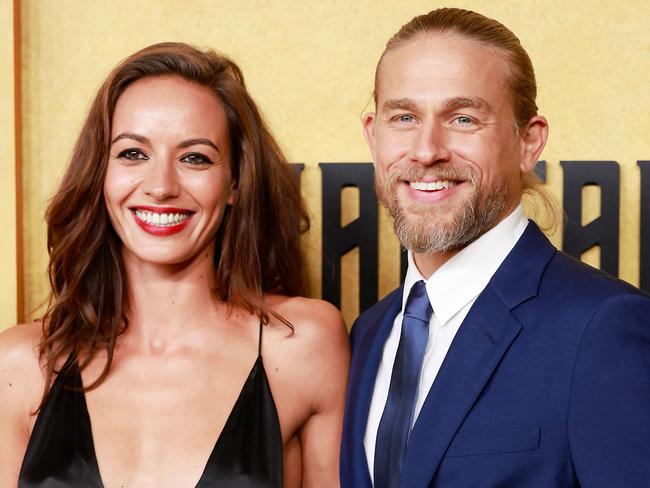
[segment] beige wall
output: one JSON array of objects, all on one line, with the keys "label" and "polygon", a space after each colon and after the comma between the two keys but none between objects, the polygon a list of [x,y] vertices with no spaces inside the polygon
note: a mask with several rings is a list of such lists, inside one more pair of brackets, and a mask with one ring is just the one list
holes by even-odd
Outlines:
[{"label": "beige wall", "polygon": [[17,277],[17,256],[16,185],[15,109],[14,100],[14,6],[10,0],[0,0],[0,207],[3,218],[3,227],[0,233],[0,330],[17,321],[17,300],[18,296]]},{"label": "beige wall", "polygon": [[[444,4],[435,1],[398,2],[379,0],[293,2],[284,0],[268,1],[164,0],[148,1],[120,0],[22,0],[22,100],[24,196],[25,309],[34,310],[47,294],[44,208],[59,179],[89,103],[103,77],[121,58],[151,43],[172,39],[212,47],[231,55],[243,67],[250,89],[291,160],[306,163],[302,184],[315,222],[306,240],[312,295],[320,295],[320,162],[371,161],[360,131],[360,117],[370,99],[374,66],[387,38],[411,17]],[[559,198],[562,181],[559,160],[617,160],[622,166],[620,275],[633,284],[638,284],[639,236],[639,176],[636,159],[650,159],[650,91],[647,84],[650,79],[650,4],[645,0],[612,1],[552,0],[525,2],[476,0],[447,2],[443,5],[468,7],[500,20],[517,33],[533,59],[538,76],[540,109],[551,121],[550,141],[542,157],[548,161],[548,186]],[[380,263],[380,293],[386,293],[398,283],[398,259],[389,258]],[[398,253],[389,223],[382,215],[380,251],[394,257]],[[0,191],[11,207],[11,184],[5,183],[5,148]],[[14,288],[0,289],[3,309],[15,303]],[[348,298],[342,303],[348,322],[356,315],[355,300]],[[3,240],[0,248],[2,259],[15,254],[10,242]],[[10,276],[15,266],[10,260],[0,265],[0,274]],[[3,114],[0,131],[3,138],[12,131]],[[590,218],[599,214],[592,200],[585,211]],[[354,266],[354,253],[345,259],[348,277]],[[355,290],[356,280],[346,280],[349,293]],[[2,0],[2,23],[8,2]],[[1,328],[12,316],[2,316]],[[553,235],[554,243],[560,244],[561,236]],[[597,265],[597,255],[586,257]]]}]

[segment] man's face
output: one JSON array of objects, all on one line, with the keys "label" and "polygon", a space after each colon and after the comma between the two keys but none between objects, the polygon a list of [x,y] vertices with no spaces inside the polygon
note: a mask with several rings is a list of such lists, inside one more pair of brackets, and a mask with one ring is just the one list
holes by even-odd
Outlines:
[{"label": "man's face", "polygon": [[430,254],[455,250],[467,245],[499,222],[518,204],[521,194],[520,174],[531,169],[529,158],[525,158],[525,141],[517,133],[513,111],[508,92],[508,65],[503,53],[454,34],[421,35],[385,54],[381,67],[377,87],[377,112],[368,114],[364,117],[364,132],[375,161],[376,187],[379,198],[395,220],[395,230],[403,245],[417,253]]}]

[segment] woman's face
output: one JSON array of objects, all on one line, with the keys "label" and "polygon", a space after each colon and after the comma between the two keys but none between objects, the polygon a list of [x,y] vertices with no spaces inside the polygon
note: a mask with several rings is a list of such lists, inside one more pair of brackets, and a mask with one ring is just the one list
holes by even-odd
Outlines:
[{"label": "woman's face", "polygon": [[144,78],[131,84],[118,99],[113,117],[109,161],[104,183],[104,198],[111,221],[124,246],[125,257],[158,264],[176,264],[189,262],[206,249],[210,258],[216,233],[226,207],[234,201],[234,183],[232,179],[227,119],[222,103],[210,89],[174,76]]}]

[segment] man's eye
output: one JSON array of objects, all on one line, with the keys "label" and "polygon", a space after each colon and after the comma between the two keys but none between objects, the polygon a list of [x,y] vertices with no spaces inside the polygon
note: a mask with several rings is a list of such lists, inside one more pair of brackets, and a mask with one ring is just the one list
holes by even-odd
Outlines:
[{"label": "man's eye", "polygon": [[474,122],[473,119],[467,116],[462,116],[462,115],[456,117],[455,121],[458,125],[462,125],[463,126],[472,124]]},{"label": "man's eye", "polygon": [[412,115],[406,114],[405,115],[401,115],[397,116],[397,120],[400,122],[408,123],[413,121],[414,119],[414,117]]},{"label": "man's eye", "polygon": [[121,159],[125,159],[130,161],[143,160],[149,160],[148,156],[141,151],[137,149],[127,149],[119,153],[118,158]]},{"label": "man's eye", "polygon": [[188,153],[180,158],[180,161],[184,163],[188,163],[191,165],[205,165],[212,164],[212,162],[209,158],[202,154],[198,153]]}]

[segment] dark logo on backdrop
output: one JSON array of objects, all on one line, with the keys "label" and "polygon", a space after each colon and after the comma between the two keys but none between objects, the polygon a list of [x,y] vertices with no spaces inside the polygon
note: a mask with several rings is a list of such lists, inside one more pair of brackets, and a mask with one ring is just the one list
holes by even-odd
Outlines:
[{"label": "dark logo on backdrop", "polygon": [[[322,173],[322,297],[337,306],[341,304],[341,257],[355,248],[359,247],[359,311],[365,310],[378,300],[378,220],[378,204],[375,193],[373,168],[371,163],[318,163]],[[600,246],[600,269],[617,277],[619,272],[620,214],[620,167],[616,161],[561,161],[563,176],[563,251],[578,258],[594,246]],[[650,161],[637,161],[640,171],[640,288],[650,292]],[[592,185],[599,187],[601,215],[585,225],[581,224],[582,206],[582,188]],[[359,217],[341,227],[341,192],[348,187],[358,188],[359,202]],[[539,161],[535,170],[542,180],[546,182],[546,161]],[[400,253],[402,279],[406,270],[406,253]],[[299,177],[305,165],[295,163],[296,176]]]}]

